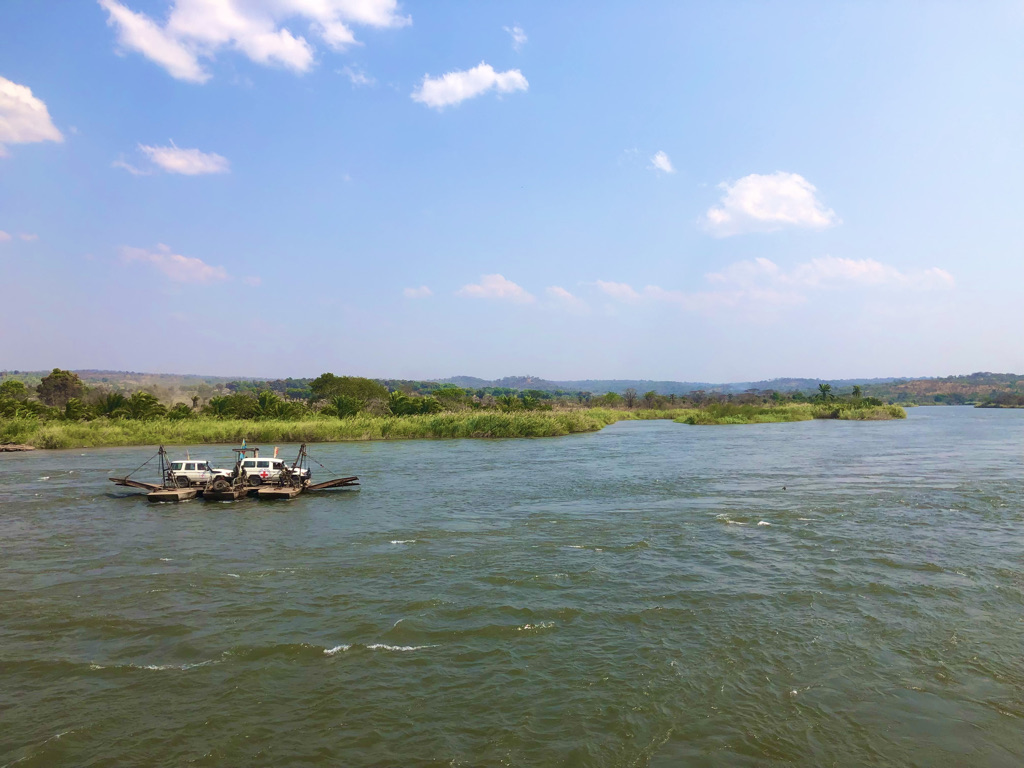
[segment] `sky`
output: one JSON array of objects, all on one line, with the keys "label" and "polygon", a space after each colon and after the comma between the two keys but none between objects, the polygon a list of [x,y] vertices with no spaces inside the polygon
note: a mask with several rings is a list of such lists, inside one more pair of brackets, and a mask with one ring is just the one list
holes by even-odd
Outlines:
[{"label": "sky", "polygon": [[721,382],[790,377],[851,378],[1024,370],[1024,2],[844,2],[470,2],[370,0],[87,0],[59,4],[5,0],[0,13],[0,370],[101,369],[255,377],[315,376],[322,372],[392,378],[534,375],[550,379],[631,378]]}]

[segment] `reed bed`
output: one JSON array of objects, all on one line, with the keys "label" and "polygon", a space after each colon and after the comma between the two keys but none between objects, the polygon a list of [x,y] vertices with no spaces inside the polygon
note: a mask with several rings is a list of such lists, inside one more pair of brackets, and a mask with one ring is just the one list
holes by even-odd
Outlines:
[{"label": "reed bed", "polygon": [[423,439],[482,438],[539,438],[597,431],[620,420],[670,419],[690,425],[747,424],[830,419],[879,420],[905,418],[905,411],[899,406],[850,407],[844,404],[789,404],[774,406],[715,404],[699,409],[649,410],[585,409],[522,412],[462,411],[406,416],[374,416],[363,414],[341,419],[324,417],[297,421],[275,420],[245,420],[206,418],[134,420],[101,418],[88,421],[45,421],[33,418],[0,419],[0,443],[20,443],[48,449],[164,445],[237,444],[244,439],[252,443],[299,443]]},{"label": "reed bed", "polygon": [[0,420],[0,442],[22,443],[48,449],[153,445],[238,444],[243,438],[252,443],[326,442],[444,438],[528,438],[557,436],[595,431],[622,419],[676,418],[681,411],[624,411],[608,409],[577,409],[579,410],[527,412],[465,411],[413,416],[372,416],[363,414],[343,419],[325,417],[298,421],[270,420],[237,420],[200,417],[175,421],[166,419],[141,420],[97,419],[90,421],[42,421],[30,418]]}]

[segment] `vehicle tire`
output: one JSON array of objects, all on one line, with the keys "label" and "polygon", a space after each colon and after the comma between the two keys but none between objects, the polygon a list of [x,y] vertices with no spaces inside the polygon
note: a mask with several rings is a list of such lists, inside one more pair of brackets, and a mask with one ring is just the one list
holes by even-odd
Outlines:
[{"label": "vehicle tire", "polygon": [[256,487],[262,484],[262,478],[257,475],[248,476],[247,481],[248,485],[252,487]]},{"label": "vehicle tire", "polygon": [[212,487],[214,491],[221,492],[225,492],[230,488],[230,484],[228,480],[222,476],[218,476],[212,483]]},{"label": "vehicle tire", "polygon": [[190,486],[190,481],[187,477],[179,476],[175,476],[175,485],[180,488],[186,488]]}]

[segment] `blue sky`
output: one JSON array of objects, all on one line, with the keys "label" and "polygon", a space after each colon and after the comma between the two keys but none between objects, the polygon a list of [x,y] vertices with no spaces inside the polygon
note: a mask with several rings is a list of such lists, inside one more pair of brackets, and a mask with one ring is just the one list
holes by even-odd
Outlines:
[{"label": "blue sky", "polygon": [[0,11],[0,264],[4,280],[0,369],[95,368],[277,377],[334,373],[413,378],[531,374],[557,379],[618,377],[721,381],[791,376],[844,377],[1024,371],[1024,2],[755,2],[547,3],[393,2],[389,0],[109,0],[59,4],[7,0]]}]

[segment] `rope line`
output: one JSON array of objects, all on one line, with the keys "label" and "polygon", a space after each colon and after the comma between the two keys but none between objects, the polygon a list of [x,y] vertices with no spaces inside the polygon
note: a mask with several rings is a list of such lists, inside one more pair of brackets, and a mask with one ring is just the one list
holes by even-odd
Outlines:
[{"label": "rope line", "polygon": [[141,465],[127,474],[125,477],[129,477],[137,472],[143,468],[152,461],[159,456],[159,452],[151,457],[145,462]]}]

